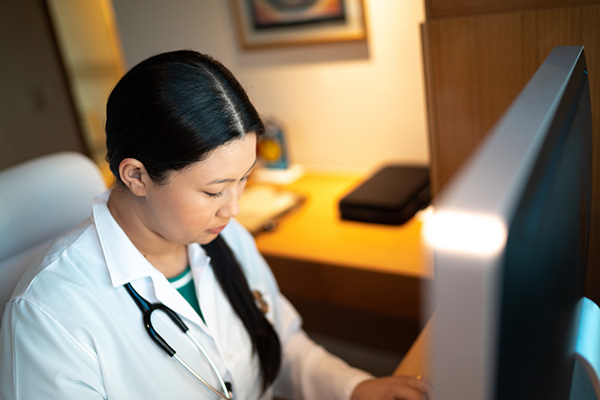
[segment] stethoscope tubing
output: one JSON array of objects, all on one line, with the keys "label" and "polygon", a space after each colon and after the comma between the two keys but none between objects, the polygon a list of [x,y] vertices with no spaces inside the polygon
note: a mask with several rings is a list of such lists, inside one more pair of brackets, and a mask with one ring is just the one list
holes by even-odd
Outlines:
[{"label": "stethoscope tubing", "polygon": [[[223,382],[223,388],[225,395],[224,395],[216,389],[209,383],[205,380],[198,374],[184,361],[176,354],[171,357],[180,364],[184,368],[194,377],[208,389],[218,396],[220,398],[226,400],[232,399],[231,393]],[[219,376],[219,380],[222,381],[222,380]]]},{"label": "stethoscope tubing", "polygon": [[[231,389],[225,381],[208,353],[202,345],[190,331],[188,326],[184,322],[172,309],[161,303],[150,303],[143,297],[132,287],[131,282],[123,285],[142,313],[144,325],[147,332],[151,339],[164,351],[184,368],[193,376],[205,387],[224,400],[233,400],[233,395]],[[179,327],[182,332],[186,334],[200,351],[211,367],[215,374],[223,391],[222,393],[215,388],[198,374],[184,361],[177,355],[175,351],[154,328],[151,321],[151,313],[157,310],[161,311],[168,315],[173,322]]]}]

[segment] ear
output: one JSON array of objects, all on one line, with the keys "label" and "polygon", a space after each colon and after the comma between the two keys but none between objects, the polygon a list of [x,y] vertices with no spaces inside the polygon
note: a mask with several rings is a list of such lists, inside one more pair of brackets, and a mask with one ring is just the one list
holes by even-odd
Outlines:
[{"label": "ear", "polygon": [[150,184],[151,180],[142,162],[133,158],[124,158],[119,165],[119,172],[121,180],[130,190],[135,196],[144,196],[146,193],[147,185]]}]

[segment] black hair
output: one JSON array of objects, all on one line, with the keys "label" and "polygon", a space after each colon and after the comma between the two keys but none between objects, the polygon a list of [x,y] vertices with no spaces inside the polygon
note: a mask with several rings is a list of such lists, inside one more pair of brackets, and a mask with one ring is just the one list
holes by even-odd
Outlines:
[{"label": "black hair", "polygon": [[[182,50],[157,55],[149,58],[132,68],[117,84],[110,95],[107,104],[106,127],[107,160],[116,180],[120,185],[119,164],[124,158],[133,158],[142,162],[151,179],[158,184],[164,183],[171,171],[183,169],[199,161],[205,160],[213,150],[231,141],[252,133],[258,136],[264,132],[264,125],[241,85],[227,68],[209,56],[194,51]],[[212,242],[203,246],[209,256],[218,282],[247,331],[253,344],[253,351],[257,353],[261,367],[263,391],[273,382],[279,370],[281,362],[281,347],[278,336],[271,324],[257,307],[239,262],[221,236],[217,236]]]},{"label": "black hair", "polygon": [[272,326],[266,319],[262,311],[258,308],[242,271],[233,253],[220,234],[216,239],[202,246],[216,267],[214,273],[222,289],[226,293],[231,304],[238,315],[245,315],[241,319],[253,342],[254,349],[258,355],[261,367],[263,379],[263,391],[267,388],[277,375],[280,366],[281,352],[280,342]]},{"label": "black hair", "polygon": [[106,131],[107,159],[112,172],[119,182],[119,163],[125,158],[132,157],[143,163],[151,178],[157,183],[162,182],[170,171],[182,169],[191,164],[204,159],[216,148],[234,139],[238,139],[251,132],[260,135],[265,131],[263,123],[243,88],[229,70],[211,57],[192,51],[183,50],[156,55],[143,61],[131,69],[117,84],[110,95],[107,104]]}]

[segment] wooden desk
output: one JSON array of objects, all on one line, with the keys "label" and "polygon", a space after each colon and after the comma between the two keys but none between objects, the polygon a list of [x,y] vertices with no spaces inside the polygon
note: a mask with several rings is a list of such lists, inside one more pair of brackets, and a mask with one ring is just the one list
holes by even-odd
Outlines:
[{"label": "wooden desk", "polygon": [[426,380],[431,382],[431,346],[433,338],[433,317],[425,326],[416,339],[408,351],[395,371],[393,375],[405,375],[414,376],[421,375]]},{"label": "wooden desk", "polygon": [[[421,239],[421,221],[416,218],[401,226],[389,226],[347,221],[339,219],[338,200],[360,182],[363,177],[356,174],[328,173],[308,173],[286,187],[306,196],[306,201],[300,208],[283,217],[275,231],[262,233],[256,236],[257,246],[269,263],[283,292],[302,313],[307,327],[338,335],[343,331],[357,331],[352,339],[372,344],[397,341],[411,343],[419,330],[423,311],[421,299],[423,287],[433,277]],[[411,321],[409,330],[398,321]],[[389,326],[390,321],[399,324]],[[331,312],[324,312],[328,306]]]}]

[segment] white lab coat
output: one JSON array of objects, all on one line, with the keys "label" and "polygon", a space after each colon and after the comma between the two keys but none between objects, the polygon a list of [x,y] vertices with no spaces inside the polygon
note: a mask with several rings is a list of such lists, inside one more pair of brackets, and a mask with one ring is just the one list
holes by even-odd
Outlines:
[{"label": "white lab coat", "polygon": [[[151,302],[160,301],[178,313],[205,347],[225,379],[232,382],[236,400],[272,399],[273,394],[287,398],[315,400],[348,399],[356,384],[372,376],[347,365],[311,341],[301,328],[301,318],[279,290],[273,275],[256,248],[252,236],[233,220],[222,234],[242,265],[251,289],[260,291],[269,305],[267,317],[273,324],[282,342],[282,369],[273,387],[261,396],[258,358],[252,353],[249,337],[216,281],[207,256],[198,244],[188,246],[189,259],[201,309],[206,321],[206,325],[159,271],[146,261],[114,220],[107,207],[108,192],[94,200],[92,217],[72,232],[57,241],[44,258],[26,272],[5,310],[0,336],[0,396],[1,400],[50,398],[83,400],[92,399],[128,400],[141,399],[212,399],[216,398],[150,339],[143,326],[140,311],[122,285],[130,281],[139,293]],[[167,318],[157,312],[152,321],[159,332],[186,362],[215,387],[220,388],[213,372],[191,341]]]}]

